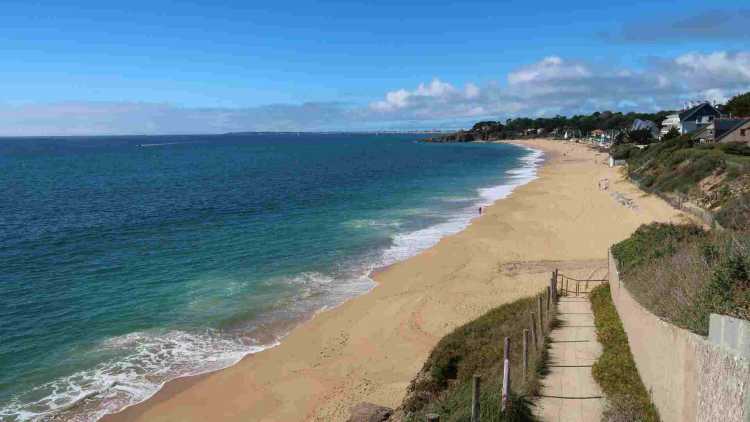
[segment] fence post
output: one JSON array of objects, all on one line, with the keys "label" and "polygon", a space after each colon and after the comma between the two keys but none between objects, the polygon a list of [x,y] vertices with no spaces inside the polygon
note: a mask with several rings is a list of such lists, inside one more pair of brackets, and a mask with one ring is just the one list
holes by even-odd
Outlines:
[{"label": "fence post", "polygon": [[524,329],[523,332],[523,362],[524,380],[526,381],[528,378],[528,338],[529,334],[528,329]]},{"label": "fence post", "polygon": [[547,300],[546,304],[548,316],[549,319],[550,302],[551,296],[551,290],[550,286],[547,286]]},{"label": "fence post", "polygon": [[531,334],[535,348],[536,350],[537,346],[537,338],[536,327],[536,320],[534,312],[531,312]]},{"label": "fence post", "polygon": [[543,336],[545,332],[544,325],[544,317],[543,312],[542,297],[538,295],[538,303],[539,321],[539,325],[540,325],[539,329],[539,333]]},{"label": "fence post", "polygon": [[427,418],[427,422],[439,422],[440,418],[439,419],[439,415],[435,414],[429,414],[425,417]]},{"label": "fence post", "polygon": [[551,285],[552,295],[554,298],[557,292],[557,285],[558,279],[557,270],[556,270],[552,272],[552,276]]},{"label": "fence post", "polygon": [[568,296],[569,288],[568,290],[569,280],[567,279],[565,279],[565,296]]},{"label": "fence post", "polygon": [[576,297],[580,296],[579,295],[579,290],[580,282],[577,281],[576,284]]},{"label": "fence post", "polygon": [[502,392],[501,401],[501,409],[503,412],[506,411],[510,390],[510,385],[511,381],[510,376],[510,363],[509,359],[510,349],[510,338],[505,336],[504,343],[504,351],[503,374]]},{"label": "fence post", "polygon": [[473,380],[472,405],[471,422],[480,422],[480,387],[481,379],[479,375],[474,375]]},{"label": "fence post", "polygon": [[589,290],[589,280],[586,280],[585,285],[585,292],[588,292]]},{"label": "fence post", "polygon": [[550,286],[549,288],[551,295],[552,302],[557,300],[557,296],[556,283],[553,276],[553,278],[550,281]]}]

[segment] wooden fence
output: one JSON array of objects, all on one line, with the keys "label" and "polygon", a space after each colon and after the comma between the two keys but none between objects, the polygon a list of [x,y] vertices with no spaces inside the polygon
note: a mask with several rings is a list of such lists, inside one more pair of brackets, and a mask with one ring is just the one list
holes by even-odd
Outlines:
[{"label": "wooden fence", "polygon": [[[538,295],[536,312],[531,312],[529,328],[522,331],[521,340],[523,345],[522,362],[524,379],[529,378],[529,354],[532,348],[536,351],[542,350],[545,346],[545,338],[551,327],[551,312],[555,311],[558,298],[561,275],[556,268],[552,273],[545,293]],[[511,390],[511,382],[510,369],[511,365],[510,356],[511,337],[505,337],[503,343],[503,364],[501,400],[501,408],[504,412],[508,408]],[[475,375],[473,379],[472,388],[471,422],[480,422],[480,415],[481,409],[480,404],[481,376]],[[436,414],[429,414],[426,418],[427,422],[439,422],[440,416]]]},{"label": "wooden fence", "polygon": [[[560,273],[557,268],[551,274],[549,284],[546,288],[546,293],[538,296],[536,312],[531,312],[528,330],[524,328],[521,339],[523,345],[522,360],[524,381],[529,378],[529,354],[532,350],[537,351],[542,350],[545,346],[545,338],[551,328],[552,315],[556,310],[557,303],[560,296],[587,295],[595,286],[609,281],[605,279],[577,279]],[[501,408],[504,412],[508,408],[512,382],[510,375],[510,353],[511,337],[505,337],[503,343],[503,364],[501,400]],[[481,376],[474,375],[472,387],[471,422],[480,422],[480,404]],[[436,414],[428,414],[426,422],[440,422],[440,416]]]}]

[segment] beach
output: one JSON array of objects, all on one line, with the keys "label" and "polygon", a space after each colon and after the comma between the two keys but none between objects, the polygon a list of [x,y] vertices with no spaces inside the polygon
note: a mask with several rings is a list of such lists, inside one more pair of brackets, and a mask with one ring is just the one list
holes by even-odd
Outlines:
[{"label": "beach", "polygon": [[[278,346],[249,356],[233,366],[217,372],[170,381],[153,398],[102,419],[106,421],[345,421],[351,406],[365,400],[394,408],[399,405],[410,382],[437,341],[445,334],[496,306],[538,292],[548,283],[550,271],[557,267],[606,273],[607,247],[631,234],[640,224],[656,221],[682,222],[687,218],[657,197],[645,194],[621,176],[620,169],[605,166],[606,156],[579,144],[541,140],[525,140],[517,144],[542,150],[546,157],[536,180],[515,189],[511,195],[489,207],[465,230],[442,239],[438,244],[413,257],[378,271],[373,277],[378,284],[373,290],[318,315],[294,329]],[[601,190],[599,180],[609,179],[608,190]]]}]

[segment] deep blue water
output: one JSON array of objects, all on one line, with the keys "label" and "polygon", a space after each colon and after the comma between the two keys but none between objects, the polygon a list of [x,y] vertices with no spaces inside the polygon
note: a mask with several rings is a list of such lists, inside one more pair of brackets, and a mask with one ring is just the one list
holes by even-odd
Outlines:
[{"label": "deep blue water", "polygon": [[428,144],[416,142],[417,135],[310,134],[298,135],[257,135],[0,139],[0,420],[24,420],[55,412],[75,420],[90,420],[150,396],[168,379],[229,366],[245,355],[273,344],[298,321],[323,307],[335,305],[372,287],[368,274],[374,268],[406,258],[466,226],[479,205],[507,195],[511,187],[533,177],[531,152],[514,146],[487,144]]}]

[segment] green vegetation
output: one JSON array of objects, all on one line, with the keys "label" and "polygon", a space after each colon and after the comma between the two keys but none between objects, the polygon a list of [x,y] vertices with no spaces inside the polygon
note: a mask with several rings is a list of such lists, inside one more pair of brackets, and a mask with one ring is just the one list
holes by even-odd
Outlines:
[{"label": "green vegetation", "polygon": [[750,117],[750,92],[744,94],[738,95],[729,100],[722,110],[724,113],[731,114],[734,116],[746,116]]},{"label": "green vegetation", "polygon": [[677,128],[673,127],[661,138],[661,141],[667,141],[678,138],[680,137],[680,133]]},{"label": "green vegetation", "polygon": [[605,410],[604,419],[610,421],[640,421],[644,422],[659,421],[657,410],[651,401],[649,395],[638,374],[628,343],[628,339],[611,298],[609,285],[601,285],[592,290],[590,297],[594,314],[598,340],[603,345],[603,352],[592,368],[592,374],[607,396],[607,406]]},{"label": "green vegetation", "polygon": [[622,155],[627,154],[629,176],[648,191],[657,193],[674,202],[689,200],[717,215],[717,220],[722,226],[738,230],[746,229],[750,224],[750,214],[744,192],[750,191],[750,148],[744,145],[722,144],[700,144],[693,141],[686,135],[669,140],[653,144],[642,150],[628,149],[624,146],[619,146],[613,151]]},{"label": "green vegetation", "polygon": [[651,130],[647,129],[639,129],[637,130],[631,130],[626,133],[627,140],[632,143],[643,145],[650,144],[656,140],[652,135]]},{"label": "green vegetation", "polygon": [[628,143],[621,143],[623,144],[614,145],[610,151],[610,153],[615,160],[626,160],[636,155],[640,151],[639,148],[632,144]]},{"label": "green vegetation", "polygon": [[654,223],[647,225],[642,225],[627,239],[613,246],[612,251],[618,262],[618,268],[623,273],[627,273],[636,268],[650,262],[674,255],[680,245],[686,242],[704,237],[706,233],[699,227],[691,225],[678,225],[659,223]]},{"label": "green vegetation", "polygon": [[[670,112],[664,111],[656,113],[626,113],[605,111],[603,112],[596,112],[589,115],[576,115],[571,117],[559,116],[548,118],[524,118],[508,119],[504,122],[496,121],[484,121],[476,123],[469,131],[461,131],[431,140],[435,142],[466,142],[482,140],[491,140],[514,139],[524,137],[527,131],[540,129],[546,135],[556,130],[582,135],[597,129],[606,130],[622,130],[630,128],[636,119],[653,121],[659,126]],[[648,143],[649,134],[645,132],[634,135],[642,142]],[[534,133],[528,136],[538,136]]]},{"label": "green vegetation", "polygon": [[[545,371],[546,348],[535,348],[529,343],[529,378],[524,380],[522,364],[522,346],[523,330],[529,328],[531,312],[536,310],[537,296],[499,306],[475,320],[463,325],[444,337],[434,348],[419,374],[412,382],[401,409],[406,415],[406,420],[423,421],[428,413],[441,414],[441,421],[456,422],[470,420],[471,408],[472,381],[475,374],[481,375],[481,407],[482,421],[529,421],[534,420],[531,410],[532,404],[528,398],[537,394],[540,387],[539,378]],[[511,338],[510,348],[512,399],[509,412],[503,413],[500,409],[500,396],[503,367],[503,340],[506,336]]]},{"label": "green vegetation", "polygon": [[677,325],[701,335],[707,335],[709,314],[716,313],[750,320],[750,236],[746,232],[722,231],[707,232],[696,226],[663,224],[656,223],[642,226],[629,238],[613,246],[612,251],[619,264],[620,277],[636,300],[653,313]]}]

